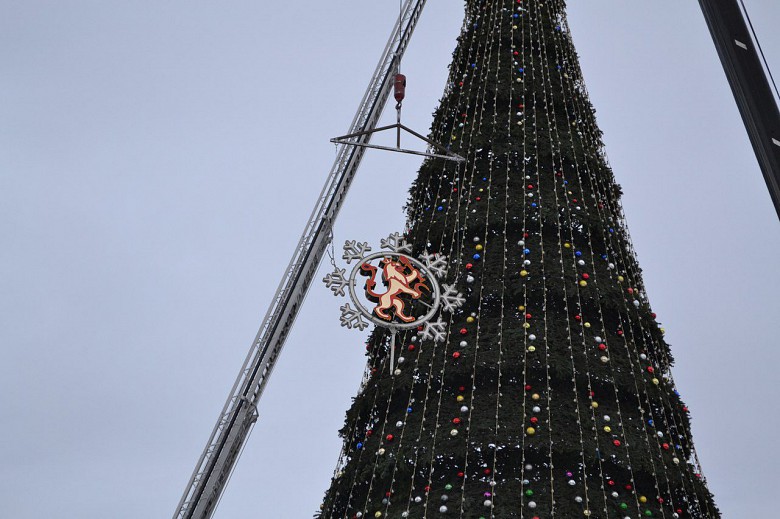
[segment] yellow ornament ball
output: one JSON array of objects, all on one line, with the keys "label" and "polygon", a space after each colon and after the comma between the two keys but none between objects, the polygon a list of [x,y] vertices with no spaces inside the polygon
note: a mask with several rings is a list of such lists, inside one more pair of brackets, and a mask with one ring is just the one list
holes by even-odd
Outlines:
[{"label": "yellow ornament ball", "polygon": [[535,393],[531,395],[532,400],[538,401],[540,399],[540,395],[536,393]]},{"label": "yellow ornament ball", "polygon": [[591,324],[589,322],[585,322],[584,325],[584,327],[589,328],[591,327]]},{"label": "yellow ornament ball", "polygon": [[659,385],[660,383],[659,379],[655,378],[654,379],[653,377],[652,382],[655,385]]},{"label": "yellow ornament ball", "polygon": [[647,502],[647,497],[643,496],[640,496],[639,499],[640,502],[644,504],[645,503]]},{"label": "yellow ornament ball", "polygon": [[375,518],[379,518],[382,517],[382,512],[380,511],[376,511],[378,512],[375,512],[374,516]]},{"label": "yellow ornament ball", "polygon": [[564,248],[568,249],[571,248],[571,244],[567,242],[566,242],[563,244]]},{"label": "yellow ornament ball", "polygon": [[456,397],[456,401],[459,402],[463,402],[465,398],[464,397],[463,395],[459,395]]},{"label": "yellow ornament ball", "polygon": [[599,407],[599,406],[598,402],[593,401],[591,404],[592,408],[594,408],[594,409]]},{"label": "yellow ornament ball", "polygon": [[526,433],[529,435],[534,435],[536,431],[533,427],[529,427],[526,429]]},{"label": "yellow ornament ball", "polygon": [[519,305],[518,308],[519,311],[525,311],[526,307],[523,305]]},{"label": "yellow ornament ball", "polygon": [[475,247],[476,252],[477,251],[481,251],[483,250],[483,246],[481,244],[477,244]]},{"label": "yellow ornament ball", "polygon": [[610,433],[611,431],[611,427],[609,426],[604,426],[603,430],[605,431],[603,432]]},{"label": "yellow ornament ball", "polygon": [[624,281],[624,277],[622,276],[618,276],[617,278],[618,282],[622,282]]},{"label": "yellow ornament ball", "polygon": [[466,318],[466,322],[469,323],[473,323],[475,320],[476,319],[472,316],[470,316]]},{"label": "yellow ornament ball", "polygon": [[523,323],[523,328],[527,329],[530,328],[531,325],[528,323]]},{"label": "yellow ornament ball", "polygon": [[536,351],[536,350],[535,346],[532,345],[527,348],[527,351],[532,353]]},{"label": "yellow ornament ball", "polygon": [[521,270],[520,272],[520,276],[522,277],[526,277],[528,274],[529,273],[525,270]]},{"label": "yellow ornament ball", "polygon": [[583,287],[587,286],[587,281],[585,280],[580,280],[579,283],[579,285]]}]

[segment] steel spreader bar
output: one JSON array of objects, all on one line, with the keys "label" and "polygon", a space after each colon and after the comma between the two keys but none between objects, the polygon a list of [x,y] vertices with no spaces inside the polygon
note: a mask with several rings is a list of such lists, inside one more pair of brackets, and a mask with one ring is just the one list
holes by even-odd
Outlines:
[{"label": "steel spreader bar", "polygon": [[[174,519],[207,519],[212,517],[240,452],[258,416],[257,405],[330,240],[331,229],[361,161],[365,148],[361,146],[348,146],[342,145],[306,226],[250,350],[173,516]],[[375,128],[389,96],[398,62],[404,53],[427,0],[406,0],[390,37],[350,127],[350,134],[370,131]],[[356,140],[364,145],[369,142],[371,134],[367,132]]]}]

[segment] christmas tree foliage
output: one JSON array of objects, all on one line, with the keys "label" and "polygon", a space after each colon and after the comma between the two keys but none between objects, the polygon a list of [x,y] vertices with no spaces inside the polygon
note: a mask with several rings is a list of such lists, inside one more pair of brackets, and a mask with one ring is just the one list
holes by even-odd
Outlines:
[{"label": "christmas tree foliage", "polygon": [[670,371],[672,356],[648,302],[620,205],[621,192],[602,152],[602,143],[567,26],[564,0],[467,0],[465,21],[451,65],[449,82],[434,119],[431,136],[468,159],[464,165],[435,159],[424,163],[410,193],[407,236],[415,255],[433,251],[450,257],[447,278],[467,298],[462,308],[447,316],[447,337],[442,343],[422,339],[416,330],[399,333],[400,357],[395,375],[389,371],[389,334],[380,328],[369,337],[367,374],[341,431],[345,447],[318,516],[325,518],[402,517],[529,518],[714,518],[721,517],[705,484],[691,438],[688,410],[677,392]]}]

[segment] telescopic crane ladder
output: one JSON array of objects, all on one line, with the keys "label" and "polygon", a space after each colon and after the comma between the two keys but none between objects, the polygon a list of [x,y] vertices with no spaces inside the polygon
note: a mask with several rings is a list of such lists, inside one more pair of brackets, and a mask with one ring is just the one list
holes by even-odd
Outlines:
[{"label": "telescopic crane ladder", "polygon": [[[240,452],[258,416],[257,405],[331,238],[331,230],[366,148],[359,145],[342,145],[306,226],[255,339],[181,499],[174,515],[173,519],[209,519],[213,514]],[[348,134],[359,134],[354,143],[367,144],[377,124],[393,86],[393,78],[427,0],[406,0],[401,9],[400,15],[353,120]]]}]

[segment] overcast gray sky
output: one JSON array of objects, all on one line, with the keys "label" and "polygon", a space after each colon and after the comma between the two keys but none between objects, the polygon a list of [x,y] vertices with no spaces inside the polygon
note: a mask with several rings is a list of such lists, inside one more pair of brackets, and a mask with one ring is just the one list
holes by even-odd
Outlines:
[{"label": "overcast gray sky", "polygon": [[[345,133],[397,14],[397,1],[204,2],[0,0],[0,435],[0,515],[4,518],[154,518],[171,516],[243,360],[336,153],[328,138]],[[675,379],[692,412],[695,442],[713,493],[726,518],[769,517],[777,513],[778,431],[778,339],[780,226],[696,1],[570,0],[570,22],[613,168],[625,191],[624,206],[652,303],[677,359]],[[336,433],[363,372],[363,335],[338,326],[338,301],[318,282],[313,287],[260,406],[260,419],[215,517],[311,517],[328,485],[341,446]],[[404,196],[420,162],[416,158],[369,152],[334,231],[337,243],[356,238],[373,242],[402,227]],[[403,65],[409,83],[404,115],[407,126],[425,131],[442,90],[463,11],[459,0],[429,0]],[[780,75],[780,4],[773,0],[746,0],[773,70]],[[370,185],[390,174],[399,179],[381,196]]]}]

